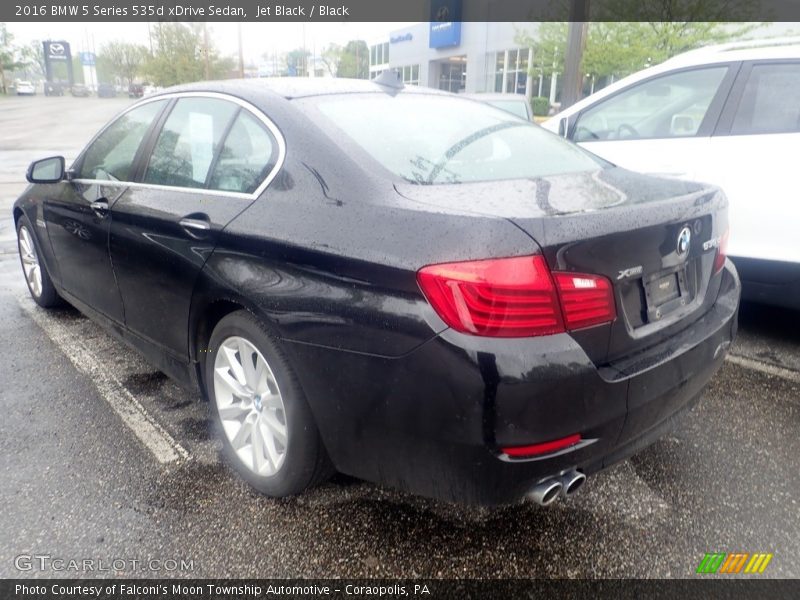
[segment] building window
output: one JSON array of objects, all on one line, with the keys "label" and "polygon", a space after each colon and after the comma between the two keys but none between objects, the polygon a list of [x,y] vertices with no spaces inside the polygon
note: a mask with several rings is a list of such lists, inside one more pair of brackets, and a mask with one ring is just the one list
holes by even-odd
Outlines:
[{"label": "building window", "polygon": [[403,83],[409,85],[419,85],[419,73],[420,65],[408,65],[398,69],[402,77]]},{"label": "building window", "polygon": [[528,76],[530,53],[530,49],[512,49],[505,51],[496,53],[495,58],[495,92],[525,94]]},{"label": "building window", "polygon": [[384,43],[375,45],[370,47],[370,67],[386,65],[389,61],[389,41]]},{"label": "building window", "polygon": [[466,57],[455,57],[446,62],[441,63],[441,72],[439,80],[439,89],[455,93],[460,93],[465,90],[466,76]]}]

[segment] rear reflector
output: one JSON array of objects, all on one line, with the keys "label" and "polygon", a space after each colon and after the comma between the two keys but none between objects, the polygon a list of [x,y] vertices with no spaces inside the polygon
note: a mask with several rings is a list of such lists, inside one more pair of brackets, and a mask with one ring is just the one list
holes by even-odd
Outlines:
[{"label": "rear reflector", "polygon": [[530,445],[501,448],[502,452],[511,457],[530,457],[552,453],[574,445],[580,442],[581,438],[580,434],[575,434],[555,440]]},{"label": "rear reflector", "polygon": [[726,229],[720,239],[715,257],[713,271],[714,274],[718,273],[724,266],[727,254],[727,250],[729,234],[729,229]]},{"label": "rear reflector", "polygon": [[482,336],[501,337],[527,337],[553,334],[612,321],[616,316],[612,285],[605,277],[595,275],[557,272],[552,275],[542,255],[439,264],[424,267],[417,274],[418,283],[424,295],[445,323],[459,332]]}]

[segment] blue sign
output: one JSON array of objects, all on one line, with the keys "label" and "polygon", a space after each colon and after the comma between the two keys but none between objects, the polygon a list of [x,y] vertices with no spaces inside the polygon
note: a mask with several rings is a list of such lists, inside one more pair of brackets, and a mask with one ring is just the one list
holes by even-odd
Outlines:
[{"label": "blue sign", "polygon": [[413,37],[412,33],[408,32],[407,33],[394,36],[390,37],[390,42],[391,44],[407,41],[412,41]]},{"label": "blue sign", "polygon": [[431,48],[441,48],[452,47],[460,45],[461,31],[461,0],[431,0],[431,12],[429,46]]},{"label": "blue sign", "polygon": [[96,62],[96,57],[94,53],[90,52],[80,52],[80,61],[83,66],[95,66]]}]

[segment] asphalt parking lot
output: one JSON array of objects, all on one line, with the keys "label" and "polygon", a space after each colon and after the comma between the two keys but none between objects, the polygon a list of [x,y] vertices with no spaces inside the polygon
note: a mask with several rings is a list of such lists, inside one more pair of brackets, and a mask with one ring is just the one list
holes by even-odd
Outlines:
[{"label": "asphalt parking lot", "polygon": [[450,506],[410,496],[342,476],[297,498],[277,501],[255,494],[220,463],[217,446],[209,434],[204,402],[186,392],[74,310],[41,311],[28,297],[17,256],[10,206],[24,186],[24,171],[30,160],[58,153],[73,159],[92,134],[130,100],[32,97],[0,99],[0,411],[0,577],[40,577],[92,575],[26,567],[17,557],[31,555],[95,561],[95,575],[116,574],[98,569],[119,558],[128,561],[119,573],[131,576],[254,577],[692,577],[705,552],[766,552],[775,555],[762,577],[800,577],[800,326],[800,313],[752,305],[742,307],[739,337],[728,360],[701,401],[669,435],[631,459],[591,478],[581,492],[544,510],[530,503],[489,511]]}]

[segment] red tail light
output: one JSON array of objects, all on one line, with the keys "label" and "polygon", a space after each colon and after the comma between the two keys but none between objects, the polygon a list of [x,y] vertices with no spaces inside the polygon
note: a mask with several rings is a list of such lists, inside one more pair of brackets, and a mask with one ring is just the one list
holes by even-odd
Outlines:
[{"label": "red tail light", "polygon": [[721,237],[718,245],[713,268],[713,273],[715,274],[719,272],[724,266],[727,255],[727,249],[729,234],[729,229],[726,230]]},{"label": "red tail light", "polygon": [[609,280],[601,276],[556,272],[554,276],[558,288],[567,329],[579,329],[606,322],[612,321],[615,317],[615,307],[612,286]]},{"label": "red tail light", "polygon": [[547,335],[607,322],[615,318],[614,300],[610,282],[601,276],[566,273],[551,274],[543,257],[539,255],[432,265],[418,271],[417,278],[421,289],[436,312],[449,326],[458,331],[475,335],[495,337],[525,337]]}]

